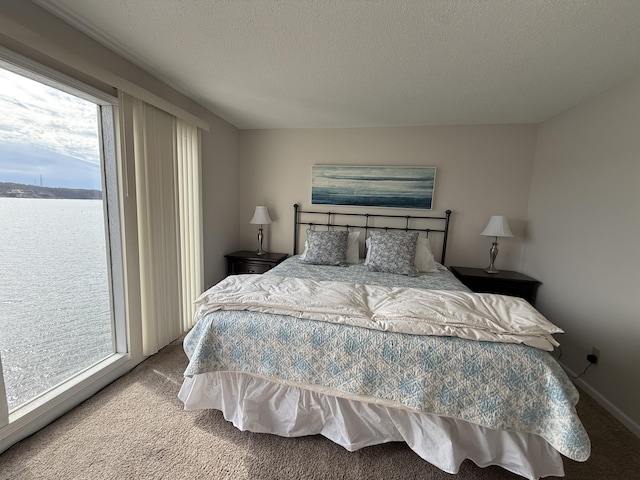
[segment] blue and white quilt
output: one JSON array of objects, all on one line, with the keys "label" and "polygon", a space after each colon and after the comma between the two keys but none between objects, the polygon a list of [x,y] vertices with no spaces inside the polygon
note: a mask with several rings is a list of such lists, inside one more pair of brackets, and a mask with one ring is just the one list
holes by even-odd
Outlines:
[{"label": "blue and white quilt", "polygon": [[579,395],[571,381],[548,352],[525,345],[479,341],[453,337],[411,334],[370,329],[352,325],[330,323],[278,314],[233,310],[208,313],[200,319],[184,341],[184,348],[190,360],[185,376],[218,371],[242,372],[339,396],[383,403],[400,408],[464,420],[487,428],[532,433],[541,436],[562,454],[577,461],[585,461],[591,452],[589,439],[575,411]]}]

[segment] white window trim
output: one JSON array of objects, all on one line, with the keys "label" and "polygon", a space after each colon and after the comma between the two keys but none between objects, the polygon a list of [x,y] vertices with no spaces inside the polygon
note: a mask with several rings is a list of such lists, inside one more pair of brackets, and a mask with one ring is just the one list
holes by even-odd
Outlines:
[{"label": "white window trim", "polygon": [[101,105],[118,105],[118,98],[103,91],[79,81],[74,78],[57,71],[14,52],[4,47],[0,46],[0,66],[26,77],[84,99],[85,100]]}]

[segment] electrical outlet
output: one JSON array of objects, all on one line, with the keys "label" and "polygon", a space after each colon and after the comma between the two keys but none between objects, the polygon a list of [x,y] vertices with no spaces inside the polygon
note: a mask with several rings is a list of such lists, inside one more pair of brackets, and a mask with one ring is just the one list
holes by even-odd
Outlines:
[{"label": "electrical outlet", "polygon": [[601,356],[601,352],[599,348],[595,347],[592,347],[592,353],[587,355],[587,360],[592,364],[597,364],[599,361]]},{"label": "electrical outlet", "polygon": [[598,360],[599,362],[601,359],[601,350],[598,348],[594,346],[593,348],[592,346],[592,355],[594,355]]}]

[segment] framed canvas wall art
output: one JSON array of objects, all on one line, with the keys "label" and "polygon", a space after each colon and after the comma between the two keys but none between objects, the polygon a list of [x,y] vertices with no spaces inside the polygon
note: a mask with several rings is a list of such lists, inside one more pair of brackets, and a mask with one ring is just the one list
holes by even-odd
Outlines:
[{"label": "framed canvas wall art", "polygon": [[312,170],[312,204],[327,205],[366,206],[390,208],[432,209],[436,169],[435,167],[406,166],[352,166],[330,165],[313,165]]}]

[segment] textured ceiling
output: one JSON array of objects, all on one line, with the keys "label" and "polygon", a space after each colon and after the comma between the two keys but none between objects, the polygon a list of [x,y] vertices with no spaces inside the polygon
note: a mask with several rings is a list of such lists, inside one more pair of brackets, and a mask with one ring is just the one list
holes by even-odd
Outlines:
[{"label": "textured ceiling", "polygon": [[238,128],[295,128],[472,124],[540,122],[640,72],[640,1],[636,0],[377,0],[268,0],[252,1],[154,0],[34,0],[37,3],[193,99]]}]

